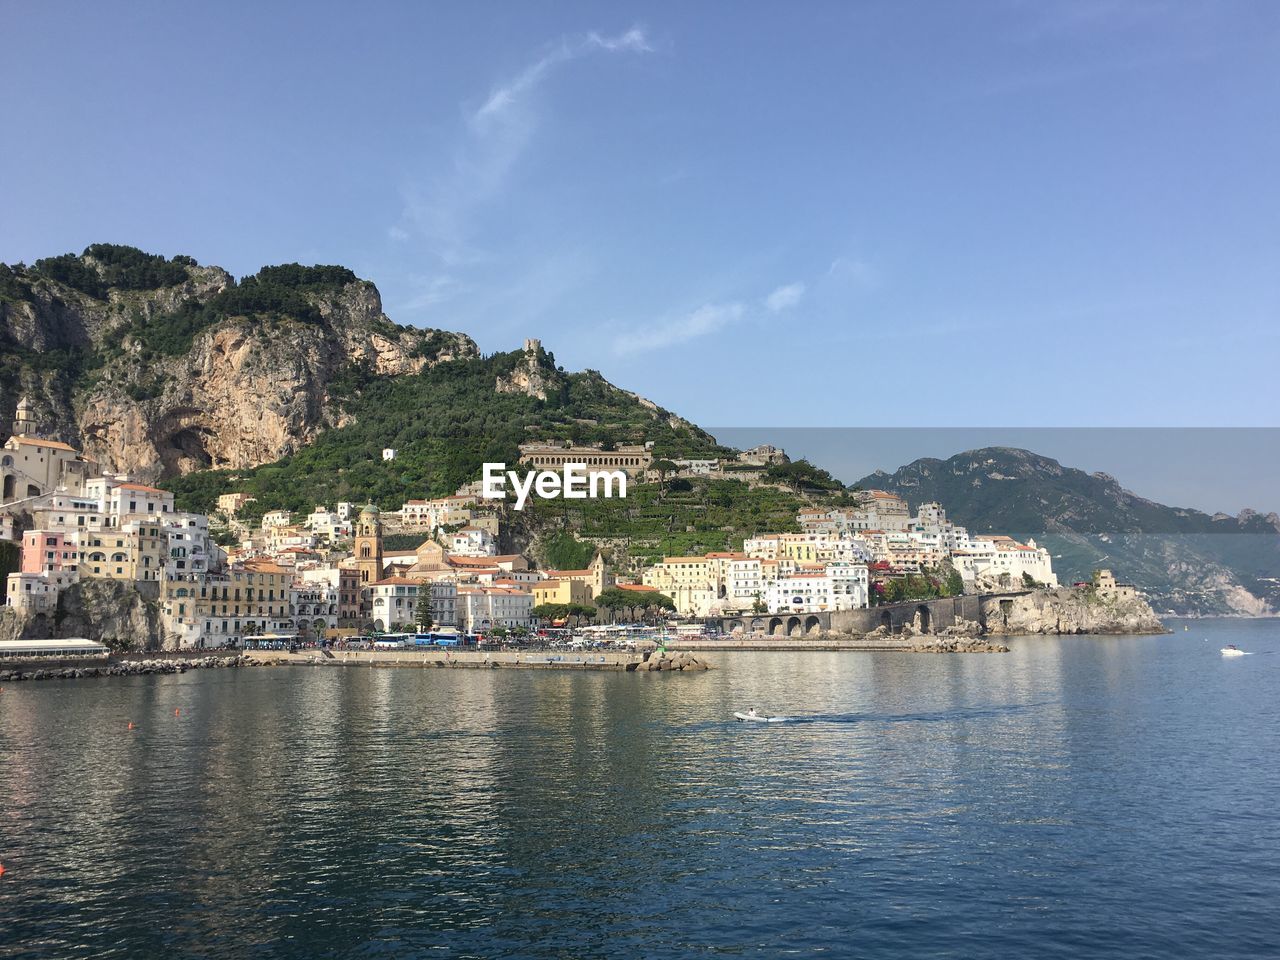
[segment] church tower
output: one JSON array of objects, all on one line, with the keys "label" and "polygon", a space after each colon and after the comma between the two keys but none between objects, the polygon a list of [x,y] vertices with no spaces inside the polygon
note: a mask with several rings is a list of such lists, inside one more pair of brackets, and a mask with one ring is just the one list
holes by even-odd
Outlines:
[{"label": "church tower", "polygon": [[35,436],[37,432],[33,408],[29,400],[24,397],[17,404],[12,434],[20,436]]},{"label": "church tower", "polygon": [[369,504],[360,513],[354,530],[354,554],[361,585],[368,585],[383,578],[383,545],[382,526],[378,509],[375,505]]}]

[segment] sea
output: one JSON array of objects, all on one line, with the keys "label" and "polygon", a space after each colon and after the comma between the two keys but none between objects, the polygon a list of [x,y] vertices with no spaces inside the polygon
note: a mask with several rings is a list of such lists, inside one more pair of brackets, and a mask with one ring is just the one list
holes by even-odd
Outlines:
[{"label": "sea", "polygon": [[[747,652],[709,654],[715,669],[698,675],[307,667],[194,671],[183,675],[5,683],[0,695],[0,957],[928,958],[1255,958],[1280,956],[1280,620],[1173,620],[1168,636],[1012,638],[1010,654]],[[732,713],[753,706],[788,722],[737,723]],[[1251,655],[1226,660],[1218,651],[1231,642]]]}]

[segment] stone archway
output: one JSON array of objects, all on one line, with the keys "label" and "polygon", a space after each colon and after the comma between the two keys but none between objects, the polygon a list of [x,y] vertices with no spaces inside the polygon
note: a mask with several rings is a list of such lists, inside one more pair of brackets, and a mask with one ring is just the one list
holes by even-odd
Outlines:
[{"label": "stone archway", "polygon": [[804,620],[804,633],[807,635],[817,633],[821,628],[821,620],[816,616],[812,615]]},{"label": "stone archway", "polygon": [[892,617],[890,611],[886,610],[880,614],[880,626],[884,627],[887,631],[892,629]]},{"label": "stone archway", "polygon": [[787,635],[791,637],[801,636],[802,628],[800,617],[790,617],[787,622]]},{"label": "stone archway", "polygon": [[727,632],[731,633],[743,631],[745,628],[744,621],[737,619],[727,621],[726,626]]},{"label": "stone archway", "polygon": [[780,635],[783,621],[778,616],[770,619],[768,623],[767,634],[770,636]]},{"label": "stone archway", "polygon": [[930,611],[927,605],[921,604],[916,609],[915,619],[917,623],[919,633],[923,634],[927,634],[931,632],[931,616]]},{"label": "stone archway", "polygon": [[756,618],[751,621],[751,633],[759,633],[765,631],[765,621],[760,618]]}]

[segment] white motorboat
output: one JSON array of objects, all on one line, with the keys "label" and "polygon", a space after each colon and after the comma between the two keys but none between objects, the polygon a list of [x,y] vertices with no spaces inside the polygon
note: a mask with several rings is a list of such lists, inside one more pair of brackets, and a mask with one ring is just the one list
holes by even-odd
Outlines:
[{"label": "white motorboat", "polygon": [[1248,652],[1239,649],[1234,645],[1229,645],[1221,649],[1221,655],[1224,657],[1235,657],[1248,655]]},{"label": "white motorboat", "polygon": [[772,716],[758,713],[753,709],[746,711],[739,711],[734,713],[735,718],[741,722],[763,722],[767,723],[776,722],[783,722],[791,718],[779,716]]}]

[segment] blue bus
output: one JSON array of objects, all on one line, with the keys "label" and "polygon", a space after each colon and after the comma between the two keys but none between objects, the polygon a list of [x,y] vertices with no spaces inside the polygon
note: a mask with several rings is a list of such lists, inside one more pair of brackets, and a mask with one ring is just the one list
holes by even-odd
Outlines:
[{"label": "blue bus", "polygon": [[460,641],[457,632],[441,632],[434,631],[427,633],[419,633],[412,636],[412,645],[416,647],[454,647],[459,645]]}]

